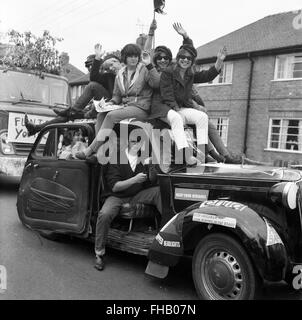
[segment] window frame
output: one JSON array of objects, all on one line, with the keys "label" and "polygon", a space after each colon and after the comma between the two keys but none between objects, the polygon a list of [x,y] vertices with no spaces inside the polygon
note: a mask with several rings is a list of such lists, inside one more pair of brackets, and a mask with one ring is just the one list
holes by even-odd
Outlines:
[{"label": "window frame", "polygon": [[[209,116],[209,121],[216,126],[216,128],[225,146],[227,146],[228,141],[229,125],[230,120],[229,117],[223,116]],[[223,131],[218,129],[217,128],[218,125],[222,127],[226,126],[225,137],[224,139],[223,135]],[[225,124],[219,124],[219,120],[226,120],[227,123]],[[217,123],[213,121],[216,120],[217,120]]]},{"label": "window frame", "polygon": [[[299,125],[298,128],[302,127],[302,118],[297,118],[287,117],[283,118],[279,117],[271,117],[269,120],[269,126],[267,144],[267,148],[264,150],[276,152],[291,153],[295,153],[302,154],[302,137],[301,139],[301,144],[300,142],[301,148],[300,146],[301,150],[299,150],[299,135],[301,135],[302,136],[302,132],[297,134],[298,140],[298,150],[283,149],[281,148],[281,144],[282,128],[284,127],[283,122],[285,120],[295,120],[299,121]],[[278,148],[275,148],[271,147],[272,142],[273,142],[271,138],[272,137],[273,121],[275,120],[280,120],[280,131],[278,134]],[[289,135],[294,135],[286,133],[286,137]],[[285,142],[286,146],[287,142]]]},{"label": "window frame", "polygon": [[[290,59],[295,58],[300,58],[301,62],[298,61],[297,63],[302,63],[302,53],[296,53],[294,54],[277,55],[275,59],[275,60],[274,81],[287,81],[298,80],[302,80],[302,77],[293,77],[293,72],[291,76],[290,78],[289,76],[289,74],[290,70],[289,65],[294,62],[290,62]],[[280,65],[280,62],[282,58],[284,59],[285,57],[285,67],[283,71],[284,74],[282,78],[280,77],[281,78],[278,77]]]},{"label": "window frame", "polygon": [[[200,83],[195,85],[200,86],[213,86],[232,85],[233,83],[233,72],[234,66],[233,62],[225,62],[223,65],[222,79],[223,78],[225,77],[225,79],[229,78],[230,80],[230,82],[213,82],[214,81],[217,79],[219,80],[221,77],[221,73],[210,83]],[[202,65],[199,65],[199,71],[206,70],[207,70],[214,65],[211,64],[206,64]],[[230,67],[230,74],[228,78],[225,71],[228,66]]]}]

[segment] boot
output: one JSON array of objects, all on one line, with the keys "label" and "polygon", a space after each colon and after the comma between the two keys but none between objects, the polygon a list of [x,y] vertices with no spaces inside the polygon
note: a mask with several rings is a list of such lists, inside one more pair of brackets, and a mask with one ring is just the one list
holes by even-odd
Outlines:
[{"label": "boot", "polygon": [[65,117],[69,119],[69,120],[80,119],[84,118],[84,112],[81,110],[76,109],[72,107],[69,107],[69,108],[62,110],[57,109],[53,109],[53,111],[58,115],[56,116]]},{"label": "boot", "polygon": [[105,262],[104,255],[96,255],[95,267],[98,271],[102,271],[105,267]]},{"label": "boot", "polygon": [[29,137],[34,135],[42,129],[42,126],[40,125],[36,125],[29,121],[28,116],[26,113],[24,119],[25,126],[28,132],[28,135]]},{"label": "boot", "polygon": [[224,157],[225,160],[224,163],[229,164],[242,164],[242,156],[237,155],[233,155],[230,154],[226,155]]}]

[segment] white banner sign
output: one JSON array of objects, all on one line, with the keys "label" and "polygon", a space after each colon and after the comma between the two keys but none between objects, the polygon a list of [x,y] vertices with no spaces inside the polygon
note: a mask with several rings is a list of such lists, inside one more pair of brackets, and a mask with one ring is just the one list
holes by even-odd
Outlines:
[{"label": "white banner sign", "polygon": [[[29,137],[28,138],[27,130],[25,126],[24,113],[16,113],[11,112],[9,113],[8,130],[8,141],[10,142],[25,143],[34,143],[35,139],[37,136],[37,134],[33,136]],[[35,124],[40,124],[52,119],[52,117],[43,116],[37,115],[28,115],[29,120],[33,122]]]}]

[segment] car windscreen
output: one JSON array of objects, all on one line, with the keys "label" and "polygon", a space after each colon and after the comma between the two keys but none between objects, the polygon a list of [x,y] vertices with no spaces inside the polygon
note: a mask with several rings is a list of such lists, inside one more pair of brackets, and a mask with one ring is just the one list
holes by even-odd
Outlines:
[{"label": "car windscreen", "polygon": [[0,100],[7,101],[17,102],[21,100],[25,100],[37,102],[48,105],[63,104],[67,104],[68,90],[68,83],[62,79],[50,77],[46,75],[41,76],[36,74],[6,70],[0,70]]}]

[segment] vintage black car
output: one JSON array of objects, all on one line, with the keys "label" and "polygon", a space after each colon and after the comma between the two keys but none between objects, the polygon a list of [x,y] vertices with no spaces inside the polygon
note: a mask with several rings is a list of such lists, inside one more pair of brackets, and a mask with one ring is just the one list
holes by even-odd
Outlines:
[{"label": "vintage black car", "polygon": [[[192,273],[197,293],[201,299],[254,299],[263,280],[274,281],[285,280],[291,284],[293,267],[302,263],[302,212],[301,208],[302,184],[301,171],[284,168],[278,168],[253,165],[233,165],[209,163],[204,165],[190,168],[182,167],[171,172],[158,174],[164,211],[160,218],[155,209],[140,205],[132,207],[126,205],[122,208],[120,216],[114,221],[109,235],[108,246],[128,252],[147,256],[149,261],[145,273],[162,279],[167,276],[169,268],[176,266],[182,256],[192,257]],[[86,123],[70,123],[47,126],[38,136],[26,163],[20,186],[17,205],[19,217],[22,223],[48,237],[54,238],[58,235],[70,235],[93,241],[97,214],[102,204],[103,166],[76,159],[59,159],[59,150],[62,145],[62,136],[66,131],[82,129],[90,143],[94,137],[93,126]],[[151,151],[153,146],[150,138]]]}]

